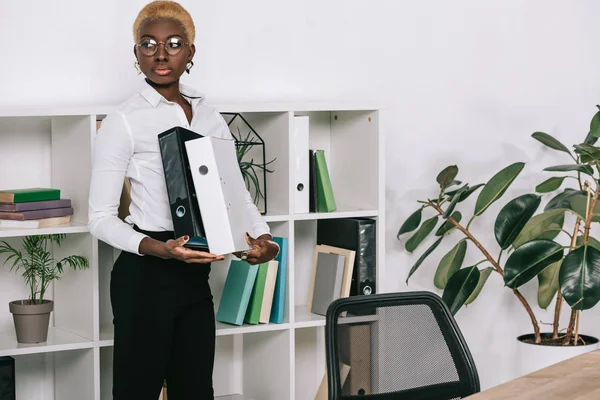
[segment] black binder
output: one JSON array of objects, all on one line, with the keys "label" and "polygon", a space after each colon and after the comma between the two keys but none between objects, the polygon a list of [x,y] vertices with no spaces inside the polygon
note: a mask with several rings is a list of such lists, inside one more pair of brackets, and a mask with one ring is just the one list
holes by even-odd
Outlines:
[{"label": "black binder", "polygon": [[4,357],[0,357],[0,400],[16,400],[15,370],[15,365],[14,358],[6,356]]},{"label": "black binder", "polygon": [[376,293],[376,220],[368,218],[337,218],[333,219],[323,219],[317,220],[317,244],[329,245],[355,251],[356,253],[350,292],[350,296],[361,295],[368,295]]},{"label": "black binder", "polygon": [[208,251],[209,249],[193,182],[185,145],[185,141],[201,138],[205,136],[181,127],[174,127],[164,132],[160,133],[158,137],[170,206],[174,229],[175,237],[187,235],[191,238],[185,246],[191,248],[202,251]]}]

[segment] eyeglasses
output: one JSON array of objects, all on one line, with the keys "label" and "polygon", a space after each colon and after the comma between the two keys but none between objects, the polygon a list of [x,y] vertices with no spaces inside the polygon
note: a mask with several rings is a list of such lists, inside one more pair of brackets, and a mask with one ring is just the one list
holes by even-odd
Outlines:
[{"label": "eyeglasses", "polygon": [[153,56],[158,50],[160,44],[163,44],[166,50],[169,55],[174,56],[180,52],[184,45],[189,44],[185,42],[180,38],[174,37],[168,39],[164,42],[158,42],[152,39],[147,38],[142,40],[136,45],[140,50],[141,53],[146,56]]}]

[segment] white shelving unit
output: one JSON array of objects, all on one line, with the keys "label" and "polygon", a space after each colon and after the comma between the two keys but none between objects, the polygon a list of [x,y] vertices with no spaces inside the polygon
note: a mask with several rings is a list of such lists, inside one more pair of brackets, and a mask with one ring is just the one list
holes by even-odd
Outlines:
[{"label": "white shelving unit", "polygon": [[[324,317],[310,313],[306,307],[318,219],[330,218],[365,217],[377,219],[377,292],[385,291],[384,219],[385,211],[384,142],[379,123],[380,109],[359,104],[287,103],[251,104],[212,104],[221,112],[240,112],[264,139],[267,159],[277,158],[271,166],[274,172],[267,175],[268,214],[264,216],[275,236],[287,237],[289,241],[285,323],[236,326],[217,322],[217,348],[214,380],[216,395],[243,394],[253,399],[294,400],[309,400],[313,398],[325,372]],[[24,235],[47,233],[68,233],[62,246],[53,250],[57,258],[61,254],[79,254],[90,258],[90,268],[81,272],[68,271],[52,286],[48,297],[55,299],[48,342],[37,345],[23,345],[16,342],[12,320],[7,303],[12,300],[27,297],[27,289],[20,275],[0,266],[0,309],[0,356],[12,356],[16,359],[18,400],[106,400],[111,398],[112,349],[113,341],[109,286],[111,267],[119,252],[92,236],[87,229],[87,201],[92,150],[96,133],[96,121],[112,111],[111,106],[73,108],[21,107],[0,108],[0,188],[47,186],[60,188],[62,197],[72,199],[75,210],[71,223],[61,227],[33,230],[0,229],[0,238],[16,245]],[[294,147],[291,141],[294,115],[310,115],[310,147],[324,149],[338,208],[337,212],[294,214]],[[229,258],[212,266],[211,281],[216,311],[229,264]]]}]

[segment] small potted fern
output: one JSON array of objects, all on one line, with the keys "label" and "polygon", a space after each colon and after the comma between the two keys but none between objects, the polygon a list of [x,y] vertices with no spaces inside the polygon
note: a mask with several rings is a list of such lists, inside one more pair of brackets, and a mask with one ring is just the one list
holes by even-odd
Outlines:
[{"label": "small potted fern", "polygon": [[7,255],[3,264],[11,263],[10,269],[16,272],[21,272],[22,276],[29,288],[29,298],[11,301],[8,306],[12,314],[18,343],[39,343],[47,341],[50,314],[54,307],[54,301],[45,298],[48,287],[53,280],[59,279],[64,270],[65,266],[78,270],[90,267],[88,261],[84,256],[72,255],[56,261],[51,254],[52,244],[60,245],[66,234],[50,234],[48,235],[32,235],[24,237],[22,241],[23,251],[16,249],[5,241],[0,241],[0,255]]}]

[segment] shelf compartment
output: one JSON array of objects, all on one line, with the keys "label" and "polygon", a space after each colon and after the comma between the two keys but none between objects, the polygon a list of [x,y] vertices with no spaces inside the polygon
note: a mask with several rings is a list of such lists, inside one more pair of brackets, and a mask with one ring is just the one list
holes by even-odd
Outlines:
[{"label": "shelf compartment", "polygon": [[320,385],[324,377],[326,369],[326,359],[324,329],[323,327],[311,327],[307,328],[295,329],[294,333],[295,356],[295,399],[299,400],[304,399],[314,399]]},{"label": "shelf compartment", "polygon": [[14,330],[0,333],[0,356],[15,356],[20,355],[35,354],[92,348],[96,346],[96,342],[92,340],[58,328],[50,327],[48,333],[47,341],[43,343],[29,344],[17,343],[16,336]]},{"label": "shelf compartment", "polygon": [[94,349],[84,349],[57,353],[33,354],[15,356],[16,400],[71,400],[94,399]]}]

